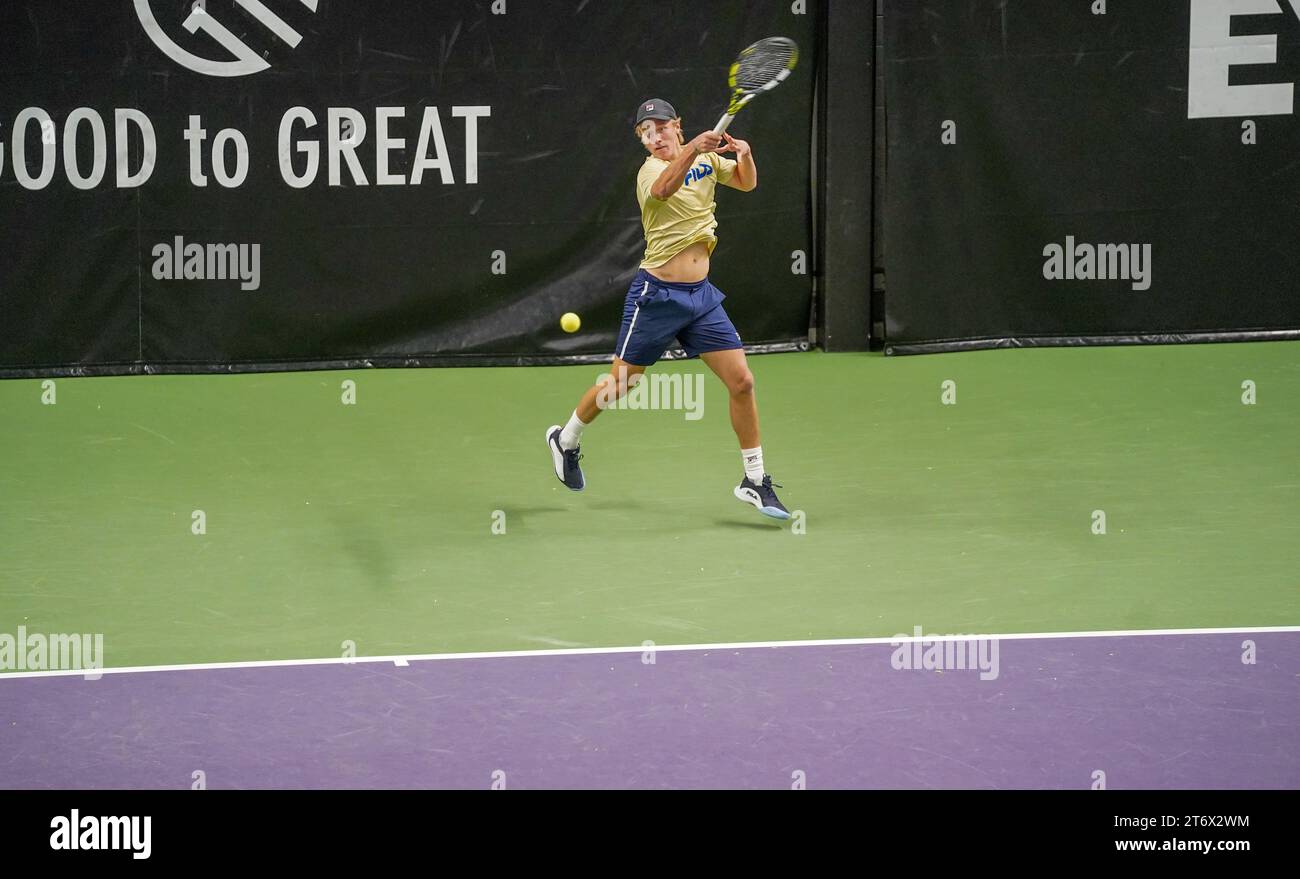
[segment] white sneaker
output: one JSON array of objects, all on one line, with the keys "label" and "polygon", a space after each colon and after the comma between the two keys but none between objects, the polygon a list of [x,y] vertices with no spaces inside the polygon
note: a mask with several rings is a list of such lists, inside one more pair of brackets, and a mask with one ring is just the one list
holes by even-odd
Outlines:
[{"label": "white sneaker", "polygon": [[568,488],[575,491],[582,491],[585,487],[585,479],[578,463],[582,456],[580,452],[580,446],[570,450],[564,450],[560,445],[559,441],[562,431],[561,425],[553,425],[546,431],[546,442],[552,457],[555,475]]}]

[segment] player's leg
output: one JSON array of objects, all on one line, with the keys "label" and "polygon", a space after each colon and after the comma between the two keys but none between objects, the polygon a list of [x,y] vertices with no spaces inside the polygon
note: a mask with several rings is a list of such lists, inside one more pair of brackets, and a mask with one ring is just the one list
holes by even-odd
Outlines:
[{"label": "player's leg", "polygon": [[613,405],[634,386],[647,367],[629,363],[616,356],[608,374],[586,391],[565,426],[553,425],[546,430],[546,441],[551,454],[557,478],[569,488],[578,491],[585,489],[585,478],[579,466],[581,436],[584,429],[606,408]]},{"label": "player's leg", "polygon": [[754,377],[748,366],[739,335],[721,304],[722,294],[713,287],[710,294],[717,301],[710,307],[705,301],[702,315],[678,335],[689,354],[696,354],[720,379],[728,391],[731,422],[740,445],[745,476],[733,492],[737,498],[754,506],[765,515],[781,519],[789,518],[789,513],[776,495],[771,478],[764,469]]},{"label": "player's leg", "polygon": [[[587,390],[579,402],[574,413],[584,427],[589,424],[606,408],[610,407],[627,393],[630,388],[634,387],[646,370],[645,366],[630,363],[615,356],[608,375]],[[580,433],[580,427],[578,434],[572,438],[573,442],[562,441],[562,445],[568,448],[578,445],[576,441]]]},{"label": "player's leg", "polygon": [[639,272],[629,289],[622,323],[609,375],[586,391],[564,426],[554,425],[547,429],[546,438],[557,478],[573,491],[583,490],[586,480],[578,464],[582,432],[604,409],[612,405],[636,383],[647,368],[657,361],[672,339],[686,311],[672,301],[667,291],[656,288],[647,272]]},{"label": "player's leg", "polygon": [[[729,413],[732,426],[742,449],[754,449],[760,446],[760,432],[754,378],[748,366],[744,350],[739,348],[699,352],[700,358],[718,377],[726,388],[729,396]],[[758,476],[761,481],[761,461]]]}]

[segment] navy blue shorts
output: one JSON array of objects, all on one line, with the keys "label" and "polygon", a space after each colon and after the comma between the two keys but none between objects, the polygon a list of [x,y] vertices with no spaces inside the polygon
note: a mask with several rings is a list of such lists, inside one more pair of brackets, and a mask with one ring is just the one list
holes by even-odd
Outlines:
[{"label": "navy blue shorts", "polygon": [[676,338],[690,357],[711,351],[743,348],[742,341],[721,303],[726,296],[706,279],[695,283],[672,283],[660,280],[642,268],[632,281],[626,298],[622,325],[615,349],[616,356],[630,364],[647,367],[654,365]]}]

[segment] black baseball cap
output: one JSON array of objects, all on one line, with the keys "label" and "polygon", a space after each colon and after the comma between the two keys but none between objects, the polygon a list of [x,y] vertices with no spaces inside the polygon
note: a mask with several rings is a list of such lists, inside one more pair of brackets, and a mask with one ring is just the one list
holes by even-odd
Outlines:
[{"label": "black baseball cap", "polygon": [[647,119],[668,120],[677,118],[677,113],[670,103],[661,99],[653,98],[642,102],[639,106],[634,126],[639,126],[641,122]]}]

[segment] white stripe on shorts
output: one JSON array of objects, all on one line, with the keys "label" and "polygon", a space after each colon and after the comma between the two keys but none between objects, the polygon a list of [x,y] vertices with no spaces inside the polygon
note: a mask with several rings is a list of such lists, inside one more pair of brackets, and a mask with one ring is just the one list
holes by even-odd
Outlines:
[{"label": "white stripe on shorts", "polygon": [[[635,308],[633,318],[629,326],[629,329],[622,348],[619,355],[619,359],[624,359],[625,352],[633,332],[640,307],[639,305]],[[643,297],[648,289],[648,281],[646,281],[643,287],[642,295]]]}]

